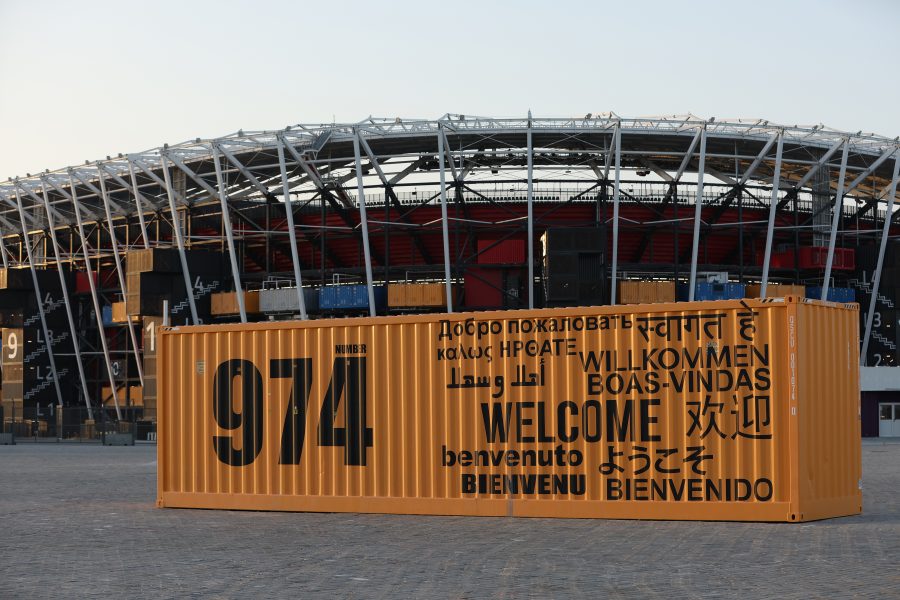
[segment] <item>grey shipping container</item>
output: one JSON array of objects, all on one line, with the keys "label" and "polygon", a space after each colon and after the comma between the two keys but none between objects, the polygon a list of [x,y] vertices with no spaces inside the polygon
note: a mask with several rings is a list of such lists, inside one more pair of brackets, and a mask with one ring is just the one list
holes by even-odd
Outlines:
[{"label": "grey shipping container", "polygon": [[[260,311],[266,313],[274,313],[295,312],[299,312],[299,301],[296,288],[282,288],[278,289],[261,290],[259,293],[259,301]],[[303,288],[303,294],[305,306],[307,312],[314,312],[318,311],[319,301],[317,289],[309,288]]]}]

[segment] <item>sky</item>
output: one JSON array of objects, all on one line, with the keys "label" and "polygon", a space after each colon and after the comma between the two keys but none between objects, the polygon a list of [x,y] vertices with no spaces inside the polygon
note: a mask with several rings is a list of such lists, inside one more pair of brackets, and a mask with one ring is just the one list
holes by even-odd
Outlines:
[{"label": "sky", "polygon": [[612,111],[624,117],[691,113],[704,117],[758,117],[786,125],[822,123],[843,130],[900,136],[900,82],[896,67],[900,49],[900,3],[891,0],[707,2],[624,1],[616,2],[467,2],[349,2],[158,0],[151,2],[0,0],[0,180],[201,137],[224,135],[239,130],[277,129],[293,123],[354,122],[369,117],[437,118],[446,113],[493,116],[565,117]]}]

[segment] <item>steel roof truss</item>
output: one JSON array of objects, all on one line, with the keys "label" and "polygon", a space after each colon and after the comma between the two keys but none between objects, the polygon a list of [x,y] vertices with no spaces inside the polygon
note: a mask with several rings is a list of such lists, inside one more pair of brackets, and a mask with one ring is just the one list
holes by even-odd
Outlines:
[{"label": "steel roof truss", "polygon": [[[128,215],[121,206],[109,199],[104,200],[103,192],[87,182],[81,174],[76,170],[72,169],[69,174],[80,181],[80,182],[97,195],[101,202],[108,201],[111,207],[114,207],[116,212],[124,216]],[[83,212],[96,221],[103,218],[101,213],[91,208],[79,199],[78,202]],[[64,191],[51,182],[51,185],[53,185],[71,201],[73,200],[73,195]]]},{"label": "steel roof truss", "polygon": [[[142,161],[132,157],[131,162],[147,175],[163,189],[168,191],[168,187],[163,179],[156,175],[149,166],[144,164]],[[175,200],[182,205],[189,206],[190,202],[176,190],[172,189],[171,191],[173,194]],[[161,204],[155,208],[157,211],[165,207]]]}]

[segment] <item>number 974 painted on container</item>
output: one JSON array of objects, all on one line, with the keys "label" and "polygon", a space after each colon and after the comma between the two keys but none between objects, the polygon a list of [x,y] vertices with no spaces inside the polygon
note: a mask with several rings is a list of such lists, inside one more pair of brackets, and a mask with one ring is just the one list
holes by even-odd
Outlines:
[{"label": "number 974 painted on container", "polygon": [[[248,466],[258,458],[266,437],[263,386],[263,376],[255,364],[248,359],[228,359],[219,364],[214,373],[212,397],[212,412],[217,425],[224,430],[238,432],[232,435],[215,435],[212,439],[217,457],[222,463],[232,466]],[[333,362],[330,381],[321,404],[316,438],[319,447],[344,446],[344,465],[366,466],[366,449],[373,444],[372,428],[366,426],[366,356],[336,357]],[[268,374],[270,379],[286,379],[291,382],[290,391],[281,431],[278,465],[299,465],[306,438],[306,427],[313,373],[313,358],[308,358],[269,359]],[[345,400],[344,412],[345,425],[341,427],[334,426],[342,396]],[[240,411],[235,411],[235,398],[240,398]]]}]

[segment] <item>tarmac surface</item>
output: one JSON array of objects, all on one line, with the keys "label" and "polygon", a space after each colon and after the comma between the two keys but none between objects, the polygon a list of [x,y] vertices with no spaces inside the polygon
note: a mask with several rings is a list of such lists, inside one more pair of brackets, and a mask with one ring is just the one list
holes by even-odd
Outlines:
[{"label": "tarmac surface", "polygon": [[713,523],[479,518],[212,511],[155,508],[156,446],[104,447],[94,444],[21,443],[0,449],[0,598],[489,598],[900,598],[900,442],[864,441],[864,513],[860,516],[800,524]]}]

